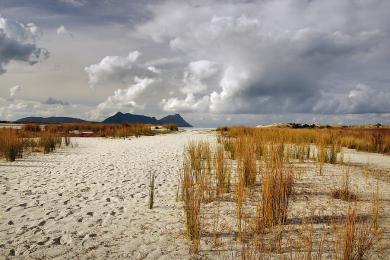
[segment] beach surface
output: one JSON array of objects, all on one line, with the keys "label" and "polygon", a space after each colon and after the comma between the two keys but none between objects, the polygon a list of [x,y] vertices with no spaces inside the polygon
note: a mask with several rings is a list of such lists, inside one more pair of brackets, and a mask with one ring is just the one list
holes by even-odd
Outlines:
[{"label": "beach surface", "polygon": [[[61,148],[51,154],[33,154],[12,163],[0,161],[0,194],[1,198],[0,213],[0,258],[16,256],[21,258],[96,259],[188,259],[188,246],[184,236],[183,212],[181,203],[176,201],[177,186],[182,165],[183,150],[186,143],[190,140],[214,138],[212,134],[195,130],[174,134],[124,139],[94,138],[72,138],[74,147]],[[148,209],[149,173],[155,173],[155,200],[153,209]]]},{"label": "beach surface", "polygon": [[[94,138],[72,138],[73,147],[60,148],[51,154],[33,154],[11,163],[0,160],[0,258],[35,259],[190,259],[189,249],[190,245],[184,235],[184,215],[181,201],[177,201],[177,195],[180,173],[182,169],[184,147],[191,140],[206,140],[216,143],[215,133],[204,130],[188,130],[177,133],[126,139]],[[326,165],[324,175],[319,177],[316,163],[307,163],[297,180],[294,197],[290,206],[290,216],[292,220],[301,218],[303,213],[309,215],[313,210],[324,216],[337,216],[345,214],[348,204],[331,198],[329,194],[339,183],[346,165]],[[345,162],[350,163],[352,189],[358,193],[360,199],[357,203],[362,206],[363,210],[369,211],[369,200],[377,185],[381,186],[382,210],[380,221],[384,230],[384,256],[389,252],[390,205],[389,156],[363,153],[345,149]],[[221,245],[214,251],[214,237],[203,237],[200,256],[206,258],[228,258],[235,255],[230,252],[234,243],[234,232],[229,232],[235,228],[235,220],[228,215],[234,216],[234,206],[227,201],[218,203],[218,211],[221,215],[219,229],[227,235],[219,240]],[[153,210],[148,208],[149,178],[150,173],[155,173],[155,201]],[[203,207],[203,212],[215,212],[216,206],[212,203]],[[204,230],[212,230],[216,224],[205,221]],[[324,222],[319,227],[326,230],[325,226],[331,229],[332,223]]]}]

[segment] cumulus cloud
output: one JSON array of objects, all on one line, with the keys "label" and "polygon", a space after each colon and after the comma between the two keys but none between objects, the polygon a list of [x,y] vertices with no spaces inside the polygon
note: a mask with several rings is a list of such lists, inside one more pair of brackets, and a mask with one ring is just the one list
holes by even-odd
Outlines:
[{"label": "cumulus cloud", "polygon": [[[172,84],[171,93],[177,93],[173,97],[168,95],[162,96],[161,107],[168,111],[186,112],[191,111],[196,112],[203,111],[212,113],[231,114],[318,113],[389,113],[390,109],[383,101],[389,94],[388,81],[385,68],[389,69],[390,63],[384,57],[390,57],[388,46],[390,42],[390,18],[383,10],[390,8],[390,3],[379,1],[361,1],[351,4],[347,1],[298,1],[277,0],[273,1],[213,2],[207,1],[195,6],[184,2],[167,1],[149,8],[154,17],[136,28],[138,34],[148,36],[157,45],[171,50],[160,53],[166,56],[160,60],[177,61],[170,64],[168,70],[182,73],[182,82],[178,82],[175,74],[176,84]],[[376,103],[364,102],[363,95],[376,96]],[[360,86],[351,90],[350,85]],[[364,83],[367,87],[363,88],[359,83]]]},{"label": "cumulus cloud", "polygon": [[142,107],[142,105],[138,104],[136,100],[155,80],[150,78],[141,78],[135,77],[133,82],[136,82],[125,89],[119,89],[115,90],[114,94],[110,96],[103,102],[99,104],[95,110],[91,111],[90,116],[93,119],[100,119],[105,116],[113,112],[121,111],[132,112],[136,109]]},{"label": "cumulus cloud", "polygon": [[167,99],[169,100],[163,99],[161,103],[165,111],[174,112],[180,111],[181,112],[191,112],[195,111],[200,112],[207,112],[209,104],[209,98],[208,96],[204,96],[197,100],[193,94],[189,94],[184,98],[186,99],[173,98]]},{"label": "cumulus cloud", "polygon": [[390,110],[390,93],[387,89],[382,90],[363,84],[359,83],[351,88],[347,93],[322,93],[322,97],[313,108],[313,113],[322,114],[373,114],[371,113],[379,114],[381,113],[388,114]]},{"label": "cumulus cloud", "polygon": [[42,101],[42,104],[53,105],[57,105],[68,106],[69,104],[69,102],[58,99],[51,97],[47,98],[43,103]]},{"label": "cumulus cloud", "polygon": [[140,57],[141,53],[137,51],[129,52],[129,55],[124,57],[120,56],[107,56],[100,61],[99,63],[91,65],[85,68],[85,70],[88,74],[90,86],[96,86],[96,85],[111,81],[121,81],[123,82],[133,77],[132,73],[135,68],[135,63],[139,57]]},{"label": "cumulus cloud", "polygon": [[17,93],[21,91],[22,87],[18,85],[11,87],[9,91],[10,91],[10,96],[11,98],[15,97]]},{"label": "cumulus cloud", "polygon": [[190,62],[187,69],[184,72],[184,76],[183,83],[186,85],[181,89],[183,93],[190,94],[201,93],[207,90],[208,86],[213,83],[209,80],[219,72],[219,68],[217,63],[207,60],[200,60],[198,61]]},{"label": "cumulus cloud", "polygon": [[35,42],[40,36],[41,32],[37,26],[33,23],[24,24],[16,22],[11,21],[5,18],[0,16],[0,74],[6,72],[4,67],[11,61],[20,61],[25,62],[31,65],[35,64],[41,60],[45,59],[49,56],[49,52],[42,48],[37,47]]},{"label": "cumulus cloud", "polygon": [[72,37],[73,35],[73,33],[67,29],[64,25],[62,25],[58,27],[56,31],[57,34],[60,35],[64,35]]}]

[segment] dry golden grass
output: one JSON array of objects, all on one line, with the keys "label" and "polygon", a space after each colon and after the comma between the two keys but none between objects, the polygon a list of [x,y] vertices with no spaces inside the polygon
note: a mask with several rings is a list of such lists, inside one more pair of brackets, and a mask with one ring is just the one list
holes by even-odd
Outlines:
[{"label": "dry golden grass", "polygon": [[[242,127],[224,127],[217,135],[217,144],[213,146],[203,141],[190,142],[186,147],[184,171],[181,183],[186,221],[187,236],[192,242],[191,253],[201,252],[200,240],[213,238],[213,246],[220,248],[226,240],[233,244],[225,246],[234,253],[231,258],[252,259],[322,259],[332,255],[337,259],[362,259],[370,254],[380,240],[379,215],[379,194],[375,195],[372,203],[373,207],[371,214],[357,214],[357,207],[345,216],[321,216],[320,211],[313,210],[310,218],[303,211],[300,217],[292,207],[298,195],[294,195],[295,185],[302,185],[301,176],[306,163],[320,166],[320,175],[316,174],[315,178],[329,178],[325,165],[340,163],[342,142],[343,138],[352,137],[359,141],[357,130],[341,130],[339,137],[337,131],[325,129],[257,129]],[[349,168],[344,168],[339,187],[326,193],[329,198],[344,200],[350,206],[357,198],[351,188],[351,179]],[[222,222],[229,228],[221,230],[217,225]],[[365,134],[373,135],[378,132],[365,130]],[[220,212],[221,203],[226,208]],[[221,219],[229,219],[228,224]],[[298,229],[298,237],[293,229]],[[218,212],[213,215],[207,211]],[[334,225],[334,233],[330,232]],[[232,240],[227,239],[231,235]]]},{"label": "dry golden grass", "polygon": [[2,157],[9,161],[15,161],[15,160],[23,155],[23,140],[17,135],[17,131],[13,129],[0,129],[0,157]]},{"label": "dry golden grass", "polygon": [[353,201],[357,200],[357,195],[352,192],[350,188],[350,170],[347,166],[344,170],[344,175],[343,175],[340,183],[341,183],[340,187],[332,191],[332,197],[338,199],[340,199],[346,201]]},{"label": "dry golden grass", "polygon": [[60,147],[62,143],[62,137],[50,132],[43,132],[39,137],[38,145],[42,147],[43,147],[43,149],[44,153],[48,153],[52,152],[57,148],[55,147]]},{"label": "dry golden grass", "polygon": [[256,180],[257,170],[256,163],[256,159],[255,148],[251,141],[248,138],[244,137],[242,138],[238,138],[236,141],[236,152],[240,171],[242,171],[241,173],[243,178],[243,182],[245,186],[245,187],[252,186],[255,184]]},{"label": "dry golden grass", "polygon": [[177,126],[174,124],[165,124],[164,123],[163,128],[167,129],[171,131],[177,131],[179,130]]},{"label": "dry golden grass", "polygon": [[367,219],[363,220],[359,219],[356,207],[349,207],[344,223],[340,229],[335,228],[335,248],[334,259],[351,260],[358,260],[365,259],[369,256],[371,249],[380,241],[383,231],[378,227],[379,207],[379,203],[378,194],[374,194],[372,205],[372,214]]},{"label": "dry golden grass", "polygon": [[[83,123],[49,124],[43,126],[36,124],[29,124],[23,125],[21,129],[0,129],[0,157],[7,159],[5,160],[13,161],[30,152],[43,151],[44,153],[48,153],[52,152],[63,144],[69,146],[71,143],[70,137],[74,136],[103,137],[120,137],[122,138],[132,136],[152,135],[156,134],[151,129],[150,125],[142,124],[113,124]],[[175,127],[172,125],[166,125],[170,130],[168,131],[175,131]]]},{"label": "dry golden grass", "polygon": [[[272,128],[266,128],[234,127],[227,127],[219,130],[218,132],[225,137],[252,136],[264,143],[287,143],[300,144],[304,143],[309,144],[318,144],[322,142],[327,147],[333,148],[336,152],[339,146],[364,151],[382,153],[390,153],[390,129],[386,128],[374,128],[370,129],[362,128],[337,128],[321,129],[317,128],[311,129]],[[328,158],[329,161],[334,161],[333,153],[331,153]]]},{"label": "dry golden grass", "polygon": [[112,124],[90,123],[66,123],[64,124],[50,124],[46,125],[46,131],[54,133],[58,133],[62,135],[75,136],[80,136],[103,137],[128,137],[133,136],[154,135],[155,133],[148,124]]},{"label": "dry golden grass", "polygon": [[225,152],[222,146],[218,145],[216,148],[215,155],[215,160],[216,190],[217,196],[221,196],[220,195],[225,193],[230,192],[231,181],[230,178],[231,172],[230,165],[226,163],[225,162]]},{"label": "dry golden grass", "polygon": [[265,171],[262,177],[262,200],[263,206],[262,205],[263,212],[262,214],[264,226],[271,227],[277,224],[283,224],[286,222],[287,218],[289,199],[292,192],[294,181],[294,175],[291,168],[284,166],[282,158],[279,157],[276,150],[270,149],[272,150],[269,159],[265,161]]},{"label": "dry golden grass", "polygon": [[198,182],[198,178],[192,170],[190,161],[185,160],[184,165],[184,172],[182,186],[182,199],[184,203],[184,208],[186,220],[185,222],[186,230],[186,237],[192,241],[192,245],[191,250],[192,253],[197,253],[199,248],[200,241],[201,235],[201,221],[200,210],[201,194],[200,186]]}]

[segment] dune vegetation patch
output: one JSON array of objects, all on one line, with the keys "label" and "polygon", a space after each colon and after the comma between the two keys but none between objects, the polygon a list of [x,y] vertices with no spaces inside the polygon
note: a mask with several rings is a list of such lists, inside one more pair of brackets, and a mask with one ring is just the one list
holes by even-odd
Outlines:
[{"label": "dune vegetation patch", "polygon": [[[219,128],[216,134],[217,142],[201,141],[190,141],[185,148],[183,170],[180,180],[180,189],[179,198],[183,203],[186,237],[191,242],[190,253],[199,256],[217,255],[222,258],[261,259],[365,259],[374,256],[378,257],[383,231],[379,223],[381,204],[379,185],[371,187],[371,191],[357,195],[355,188],[362,184],[361,176],[355,180],[356,169],[343,164],[342,147],[350,147],[360,143],[362,150],[386,153],[388,148],[388,131],[384,131],[311,129],[258,129],[243,127]],[[382,135],[381,140],[378,146],[377,135]],[[368,136],[373,138],[363,139]]]}]

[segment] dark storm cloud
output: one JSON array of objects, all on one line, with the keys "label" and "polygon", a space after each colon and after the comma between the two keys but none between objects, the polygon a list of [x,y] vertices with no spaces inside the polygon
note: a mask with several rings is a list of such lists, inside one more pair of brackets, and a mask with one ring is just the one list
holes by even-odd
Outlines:
[{"label": "dark storm cloud", "polygon": [[[207,86],[208,94],[204,95],[195,92],[163,100],[164,108],[170,111],[197,111],[200,104],[208,103],[209,111],[215,113],[312,113],[390,113],[390,106],[384,101],[389,95],[389,78],[386,73],[390,67],[389,57],[390,33],[390,19],[384,10],[390,9],[390,1],[300,1],[274,0],[221,5],[213,2],[195,9],[185,4],[175,5],[177,12],[172,14],[173,1],[154,9],[155,18],[139,28],[139,31],[150,35],[156,42],[169,44],[174,51],[187,54],[190,59],[206,59],[217,62],[222,68],[219,82]],[[374,98],[377,102],[366,102],[367,98]],[[191,13],[191,21],[186,17]]]},{"label": "dark storm cloud", "polygon": [[26,62],[31,65],[35,64],[39,61],[48,57],[49,53],[48,51],[42,48],[37,47],[35,43],[35,39],[39,36],[39,29],[35,25],[31,23],[27,24],[22,24],[10,21],[0,16],[0,75],[6,71],[4,67],[11,61],[19,61]]},{"label": "dark storm cloud", "polygon": [[157,1],[138,1],[116,0],[33,0],[3,0],[0,4],[0,9],[2,13],[10,17],[17,18],[22,21],[34,17],[36,22],[45,27],[55,27],[65,22],[72,25],[87,26],[95,26],[101,24],[108,24],[113,23],[131,25],[143,22],[151,16],[144,6]]},{"label": "dark storm cloud", "polygon": [[69,104],[69,102],[58,99],[51,97],[48,98],[48,99],[43,102],[42,103],[42,104],[53,105],[59,105],[68,106]]},{"label": "dark storm cloud", "polygon": [[[221,1],[204,0],[196,1],[181,1],[73,0],[2,0],[0,4],[2,14],[24,23],[33,22],[58,34],[50,38],[65,51],[68,43],[81,61],[76,69],[85,71],[84,77],[79,76],[79,85],[74,87],[75,92],[81,86],[96,85],[92,93],[101,93],[96,98],[97,110],[91,110],[96,116],[101,111],[118,110],[118,106],[141,110],[145,112],[161,110],[172,112],[203,113],[217,117],[244,115],[248,118],[257,115],[290,114],[293,119],[297,113],[304,119],[316,118],[322,120],[349,115],[346,119],[357,122],[368,114],[389,121],[390,105],[390,16],[390,1],[382,0],[295,0]],[[16,47],[15,53],[26,60],[27,55]],[[36,48],[35,42],[22,43],[27,47]],[[139,58],[134,58],[131,53],[143,53]],[[66,61],[57,59],[57,63],[67,66]],[[62,37],[68,33],[75,37]],[[79,71],[71,71],[75,76]]]}]

